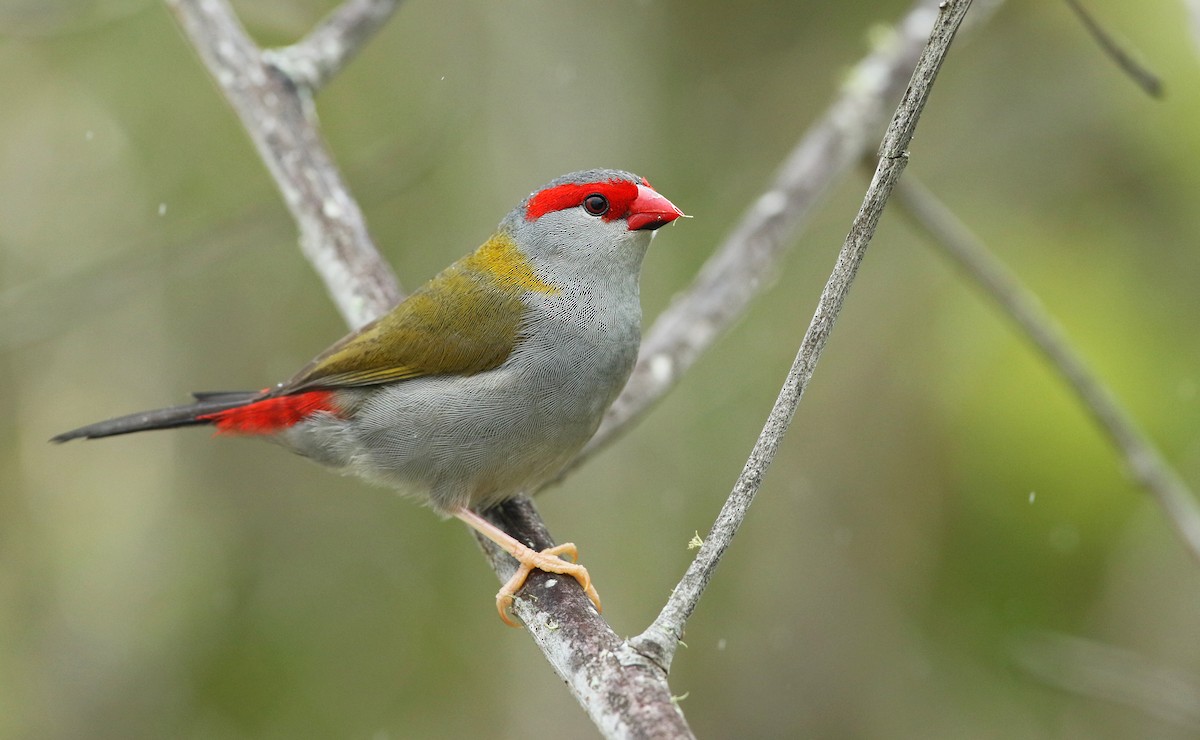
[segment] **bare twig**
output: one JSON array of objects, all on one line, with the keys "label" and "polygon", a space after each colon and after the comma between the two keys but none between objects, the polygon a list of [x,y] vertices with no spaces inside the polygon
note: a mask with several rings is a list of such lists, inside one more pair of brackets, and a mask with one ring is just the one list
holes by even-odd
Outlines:
[{"label": "bare twig", "polygon": [[384,25],[398,7],[402,0],[348,0],[331,13],[301,41],[286,47],[262,52],[267,61],[286,73],[292,82],[313,92],[321,88],[345,66],[372,35]]},{"label": "bare twig", "polygon": [[1159,453],[1131,416],[1089,369],[1086,363],[1073,349],[1059,325],[1042,307],[1038,300],[947,207],[917,181],[910,179],[897,190],[897,200],[901,207],[955,265],[1001,307],[1058,372],[1122,456],[1134,480],[1150,494],[1164,512],[1191,556],[1200,562],[1200,506],[1195,495]]},{"label": "bare twig", "polygon": [[1193,674],[1161,665],[1132,650],[1092,640],[1051,632],[1041,632],[1030,635],[1015,644],[1013,655],[1018,664],[1045,683],[1081,696],[1109,701],[1134,708],[1154,718],[1180,726],[1192,732],[1200,732],[1200,678]]},{"label": "bare twig", "polygon": [[361,212],[344,182],[307,111],[307,96],[282,71],[269,64],[256,44],[251,40],[225,0],[165,0],[239,117],[275,180],[300,230],[300,244],[305,254],[325,283],[346,322],[355,328],[386,311],[401,295],[393,272],[374,247]]},{"label": "bare twig", "polygon": [[876,173],[849,231],[793,365],[744,468],[703,545],[657,619],[645,632],[630,641],[636,649],[668,670],[683,629],[722,556],[745,517],[808,384],[861,263],[890,194],[908,162],[907,149],[938,72],[972,0],[943,1],[933,32],[919,59],[908,88],[882,141]]},{"label": "bare twig", "polygon": [[[875,49],[853,68],[842,87],[839,97],[803,137],[783,163],[768,189],[754,202],[698,274],[692,285],[659,316],[645,338],[630,382],[608,412],[602,425],[579,459],[583,460],[601,448],[669,391],[707,348],[744,313],[751,300],[772,282],[782,258],[825,193],[861,159],[885,120],[889,102],[899,97],[926,42],[937,12],[938,0],[918,1],[891,33],[881,37]],[[973,23],[997,6],[993,1],[973,13]]]},{"label": "bare twig", "polygon": [[1146,66],[1133,57],[1131,53],[1125,50],[1109,32],[1104,29],[1079,0],[1066,0],[1067,3],[1093,38],[1101,48],[1141,89],[1152,97],[1161,98],[1164,93],[1161,79]]}]

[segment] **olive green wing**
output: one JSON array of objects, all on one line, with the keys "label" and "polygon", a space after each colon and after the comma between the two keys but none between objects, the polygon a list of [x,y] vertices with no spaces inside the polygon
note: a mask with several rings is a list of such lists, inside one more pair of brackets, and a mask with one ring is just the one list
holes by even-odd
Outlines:
[{"label": "olive green wing", "polygon": [[539,281],[507,235],[494,236],[477,251],[450,266],[384,316],[333,345],[275,392],[286,394],[308,389],[368,386],[424,376],[450,374],[470,375],[499,367],[511,353],[527,309],[522,298],[529,289],[550,293],[553,289]]}]

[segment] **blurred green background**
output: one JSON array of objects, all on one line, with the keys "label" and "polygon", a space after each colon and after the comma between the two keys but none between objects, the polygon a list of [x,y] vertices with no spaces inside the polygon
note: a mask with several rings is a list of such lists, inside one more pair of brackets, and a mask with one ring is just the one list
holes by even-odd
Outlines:
[{"label": "blurred green background", "polygon": [[[594,730],[525,635],[500,624],[491,605],[496,583],[465,530],[383,490],[331,475],[272,446],[188,430],[57,447],[50,435],[101,418],[184,401],[189,390],[255,388],[283,379],[344,332],[339,318],[295,246],[295,230],[254,151],[165,9],[155,0],[2,0],[0,21],[0,736],[17,738],[588,737]],[[671,682],[701,737],[1195,737],[1200,716],[1200,571],[1056,378],[998,316],[891,211],[885,219],[801,410],[744,528],[691,622]],[[410,289],[482,241],[512,204],[554,175],[589,166],[618,166],[640,172],[695,218],[660,233],[645,267],[643,303],[650,319],[683,287],[834,94],[846,70],[866,52],[871,27],[900,17],[908,3],[637,1],[607,2],[412,0],[319,100],[323,128],[384,252]],[[1200,68],[1182,4],[1092,0],[1088,5],[1165,76],[1167,99],[1148,100],[1104,58],[1063,3],[1016,0],[954,48],[914,142],[909,172],[932,186],[1033,288],[1189,482],[1200,485],[1200,175]],[[783,378],[866,182],[856,173],[832,193],[762,299],[642,424],[538,502],[554,534],[579,544],[616,630],[632,635],[652,620],[734,481]],[[291,42],[336,4],[328,0],[245,0],[236,7],[263,44]],[[1067,690],[1032,667],[1041,662],[1060,673],[1124,680],[1152,695],[1174,690],[1187,710],[1169,716]],[[1103,661],[1064,659],[1046,631],[1117,648],[1171,679],[1158,685]]]}]

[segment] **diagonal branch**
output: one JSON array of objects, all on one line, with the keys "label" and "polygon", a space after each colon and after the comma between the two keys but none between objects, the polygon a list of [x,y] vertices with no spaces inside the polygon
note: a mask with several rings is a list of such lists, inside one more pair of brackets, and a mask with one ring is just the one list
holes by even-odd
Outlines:
[{"label": "diagonal branch", "polygon": [[1200,734],[1200,679],[1193,673],[1168,666],[1132,649],[1056,632],[1039,631],[1017,639],[1012,650],[1013,657],[1018,666],[1046,685],[1086,698],[1103,700],[1135,709],[1151,717],[1180,727],[1186,732],[1180,736]]},{"label": "diagonal branch", "polygon": [[[617,635],[571,579],[534,570],[513,605],[513,612],[521,619],[533,639],[582,708],[607,738],[653,738],[665,740],[685,740],[694,737],[677,703],[672,700],[665,668],[648,660]],[[519,533],[518,538],[537,551],[555,545],[528,497],[520,497],[483,513],[487,518],[509,533]],[[515,561],[488,539],[477,537],[502,582],[515,572]],[[564,581],[573,585],[563,589]]]},{"label": "diagonal branch", "polygon": [[387,310],[400,296],[399,286],[392,271],[371,242],[362,213],[343,180],[308,111],[308,96],[281,70],[272,66],[238,21],[226,0],[165,0],[240,119],[275,180],[300,231],[300,247],[316,269],[349,326],[358,327]]},{"label": "diagonal branch", "polygon": [[1071,346],[1060,326],[1042,307],[1039,301],[947,207],[917,181],[911,179],[897,191],[897,199],[902,209],[956,267],[999,305],[1061,376],[1122,457],[1136,483],[1148,492],[1160,507],[1192,557],[1200,562],[1200,509],[1196,495],[1162,457],[1137,423],[1089,368],[1087,364]]},{"label": "diagonal branch", "polygon": [[[773,282],[782,259],[826,193],[859,162],[886,119],[889,102],[902,94],[936,17],[939,0],[919,0],[906,15],[847,76],[837,100],[802,138],[784,161],[767,190],[758,197],[700,271],[690,287],[661,314],[646,335],[632,377],[576,464],[602,448],[664,396],[693,364],[744,313],[752,299]],[[1000,4],[994,0],[973,12],[972,23],[978,23]]]},{"label": "diagonal branch", "polygon": [[972,0],[951,0],[943,2],[930,39],[922,52],[908,88],[883,139],[875,174],[843,245],[797,355],[763,429],[711,532],[655,622],[632,642],[637,650],[668,669],[686,623],[749,509],[810,380],[866,252],[887,201],[908,162],[907,149],[933,85],[953,39]]}]

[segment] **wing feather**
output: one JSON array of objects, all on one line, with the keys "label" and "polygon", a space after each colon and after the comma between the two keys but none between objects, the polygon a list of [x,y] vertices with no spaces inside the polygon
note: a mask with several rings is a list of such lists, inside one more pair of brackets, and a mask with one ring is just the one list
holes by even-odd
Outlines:
[{"label": "wing feather", "polygon": [[501,232],[474,253],[457,261],[382,317],[336,343],[275,392],[286,394],[312,389],[369,386],[431,375],[453,374],[470,375],[499,367],[511,353],[528,309],[523,298],[527,291],[558,292],[538,278],[511,238]]}]

